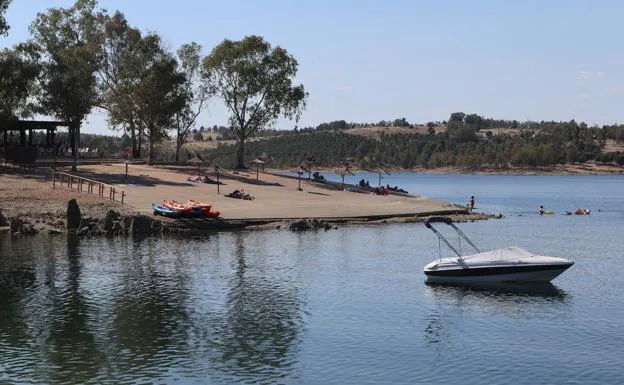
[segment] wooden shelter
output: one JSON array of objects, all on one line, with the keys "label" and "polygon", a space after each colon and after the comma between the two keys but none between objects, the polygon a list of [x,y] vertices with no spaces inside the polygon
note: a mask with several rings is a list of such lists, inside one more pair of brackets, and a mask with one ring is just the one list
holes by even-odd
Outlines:
[{"label": "wooden shelter", "polygon": [[[37,154],[37,147],[33,144],[34,131],[41,130],[45,130],[46,136],[45,143],[43,147],[52,149],[56,149],[56,130],[60,127],[69,127],[70,146],[74,154],[77,150],[76,131],[68,122],[52,121],[37,121],[15,120],[5,120],[0,122],[0,132],[2,132],[2,148],[5,160],[20,164],[34,164]],[[19,138],[18,143],[10,143],[9,138],[9,132],[18,132]]]}]

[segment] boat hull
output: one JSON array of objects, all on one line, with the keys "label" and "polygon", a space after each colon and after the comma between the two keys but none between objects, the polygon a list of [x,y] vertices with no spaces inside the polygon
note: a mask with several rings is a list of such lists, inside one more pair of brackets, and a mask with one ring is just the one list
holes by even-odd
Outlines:
[{"label": "boat hull", "polygon": [[549,282],[564,272],[574,264],[572,262],[547,265],[503,266],[489,267],[479,267],[465,268],[461,267],[439,270],[424,270],[428,282],[433,283],[468,284],[485,283],[508,282]]}]

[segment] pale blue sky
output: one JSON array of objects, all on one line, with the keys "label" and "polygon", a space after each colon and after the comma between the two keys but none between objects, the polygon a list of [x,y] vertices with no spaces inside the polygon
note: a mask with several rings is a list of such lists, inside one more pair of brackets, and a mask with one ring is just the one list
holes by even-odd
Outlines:
[{"label": "pale blue sky", "polygon": [[[100,6],[111,11],[121,9],[131,24],[145,31],[158,31],[172,50],[186,42],[195,41],[203,45],[206,54],[224,38],[238,39],[251,34],[263,35],[271,44],[283,46],[300,61],[298,78],[310,93],[309,105],[300,122],[301,127],[342,119],[359,122],[373,122],[403,117],[415,123],[447,119],[453,111],[473,112],[490,117],[524,120],[575,120],[595,124],[624,122],[624,23],[624,1],[536,0],[511,1],[489,0],[457,1],[377,0],[246,0],[210,1],[188,0],[100,0]],[[38,12],[53,6],[70,6],[73,0],[14,0],[6,16],[11,26],[10,37],[0,39],[0,45],[9,46],[28,37],[28,26]],[[199,120],[199,125],[225,124],[228,113],[216,100]],[[86,125],[86,132],[108,133],[104,115],[96,112]],[[293,124],[279,121],[277,128],[292,128]]]}]

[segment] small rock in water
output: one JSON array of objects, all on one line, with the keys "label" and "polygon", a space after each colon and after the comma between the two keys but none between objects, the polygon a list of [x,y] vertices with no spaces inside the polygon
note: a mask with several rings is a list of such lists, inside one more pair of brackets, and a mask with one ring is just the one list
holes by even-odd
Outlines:
[{"label": "small rock in water", "polygon": [[66,228],[69,230],[77,230],[79,227],[82,219],[81,212],[76,199],[72,199],[68,202],[67,213],[67,224]]},{"label": "small rock in water", "polygon": [[308,219],[300,219],[290,223],[287,228],[292,231],[305,231],[322,229],[327,231],[333,228],[333,226],[327,222],[316,219],[306,218]]}]

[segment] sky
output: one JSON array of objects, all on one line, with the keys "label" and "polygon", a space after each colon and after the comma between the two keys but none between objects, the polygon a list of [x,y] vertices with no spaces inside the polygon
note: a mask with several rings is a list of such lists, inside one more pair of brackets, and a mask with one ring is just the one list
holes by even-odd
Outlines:
[{"label": "sky", "polygon": [[[516,0],[429,1],[411,0],[204,0],[99,0],[99,6],[111,12],[120,10],[132,25],[144,31],[159,33],[172,51],[191,40],[201,44],[206,55],[224,39],[238,40],[252,34],[261,35],[272,45],[283,47],[299,61],[297,80],[310,94],[307,106],[298,127],[308,127],[335,120],[354,122],[374,122],[404,117],[411,123],[448,120],[450,113],[460,111],[494,118],[524,120],[575,120],[598,125],[624,122],[624,22],[624,2],[617,0]],[[0,38],[0,46],[9,47],[28,38],[28,27],[38,13],[50,7],[69,7],[73,0],[13,0],[5,16],[11,27],[8,37]],[[226,125],[229,114],[224,105],[215,99],[200,117],[198,126]],[[83,132],[109,134],[104,113],[94,112],[83,127]],[[295,123],[280,119],[273,128],[292,129]]]}]

